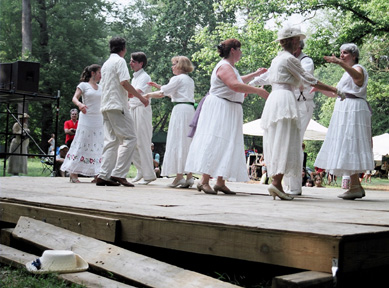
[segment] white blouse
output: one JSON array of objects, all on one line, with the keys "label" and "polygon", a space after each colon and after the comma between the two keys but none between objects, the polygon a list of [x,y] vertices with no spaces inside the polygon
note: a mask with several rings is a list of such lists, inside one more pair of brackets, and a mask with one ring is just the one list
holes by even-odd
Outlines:
[{"label": "white blouse", "polygon": [[299,87],[303,83],[307,83],[313,85],[317,83],[317,79],[312,75],[304,70],[299,60],[290,53],[286,51],[281,51],[272,61],[271,66],[266,73],[254,78],[249,84],[253,86],[269,85],[276,84],[287,84],[291,85],[295,87]]},{"label": "white blouse", "polygon": [[170,80],[168,84],[161,86],[161,90],[166,96],[170,96],[172,102],[190,102],[195,103],[194,96],[194,87],[195,87],[193,79],[186,74],[179,74],[181,75],[173,76]]},{"label": "white blouse", "polygon": [[361,67],[363,71],[364,77],[364,82],[362,86],[359,86],[355,84],[351,76],[346,72],[345,72],[340,80],[337,85],[338,90],[344,93],[351,94],[359,98],[361,98],[366,99],[367,95],[368,74],[364,67],[358,64],[354,64],[353,68],[357,67]]}]

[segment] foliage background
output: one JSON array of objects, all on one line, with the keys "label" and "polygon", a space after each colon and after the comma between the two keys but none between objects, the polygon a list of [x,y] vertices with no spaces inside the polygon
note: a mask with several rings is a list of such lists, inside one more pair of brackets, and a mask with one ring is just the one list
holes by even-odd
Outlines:
[{"label": "foliage background", "polygon": [[[243,56],[237,67],[242,76],[260,67],[269,67],[271,60],[279,50],[279,46],[274,42],[276,31],[290,14],[299,14],[308,22],[306,47],[303,51],[313,58],[316,66],[315,74],[321,81],[334,86],[344,72],[339,67],[324,63],[323,55],[339,54],[340,44],[351,42],[358,44],[361,52],[360,63],[367,68],[369,75],[368,100],[374,112],[372,117],[373,135],[389,132],[389,47],[388,42],[389,20],[389,2],[384,0],[289,0],[134,0],[124,7],[106,0],[31,0],[33,48],[26,61],[40,62],[40,93],[52,95],[61,92],[59,118],[58,143],[64,143],[63,122],[69,118],[69,110],[74,107],[71,100],[84,67],[93,63],[102,64],[109,57],[108,41],[113,36],[119,35],[128,39],[126,59],[130,61],[130,52],[143,51],[148,55],[149,64],[146,69],[156,83],[165,84],[172,76],[170,59],[176,55],[185,55],[192,60],[196,68],[191,74],[196,84],[196,101],[200,101],[209,89],[210,73],[219,59],[215,47],[222,40],[229,38],[238,38],[242,43]],[[22,59],[21,19],[22,15],[22,0],[0,0],[0,63],[7,63]],[[47,141],[54,128],[55,104],[46,102],[29,104],[31,135],[37,139],[43,151],[47,151]],[[167,130],[172,104],[166,99],[152,101],[154,133]],[[335,101],[320,94],[315,97],[314,119],[328,127]],[[264,104],[256,95],[249,95],[244,104],[244,123],[260,118]],[[262,138],[245,137],[247,148],[254,146],[261,152]],[[307,144],[307,149],[313,160],[322,142],[313,141]],[[1,123],[5,123],[5,116],[0,114]],[[268,22],[273,23],[273,27],[269,28]]]}]

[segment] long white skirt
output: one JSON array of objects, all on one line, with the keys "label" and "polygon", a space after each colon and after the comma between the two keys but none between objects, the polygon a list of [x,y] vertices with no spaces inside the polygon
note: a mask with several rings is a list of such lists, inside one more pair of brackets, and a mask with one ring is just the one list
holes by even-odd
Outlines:
[{"label": "long white skirt", "polygon": [[301,177],[302,168],[301,137],[301,123],[294,93],[289,90],[280,89],[272,92],[269,96],[266,102],[261,119],[261,126],[264,131],[263,141],[264,149],[264,161],[267,167],[268,175],[273,176],[279,174],[283,174],[288,177]]},{"label": "long white skirt", "polygon": [[222,176],[224,180],[242,182],[249,181],[245,160],[243,134],[243,112],[242,105],[225,100],[213,95],[208,95],[202,107],[196,131],[191,145],[185,170],[201,174],[207,174],[214,178]]},{"label": "long white skirt", "polygon": [[[7,172],[11,174],[19,174],[17,173],[27,174],[28,160],[28,156],[23,156],[11,155],[8,159],[8,167]],[[10,147],[9,152],[14,153],[18,153],[27,154],[27,150],[29,143],[29,138],[25,138],[22,142],[21,137],[22,136],[17,136],[13,139],[12,139]]]},{"label": "long white skirt", "polygon": [[86,176],[93,176],[98,175],[100,169],[104,142],[103,119],[101,114],[95,115],[91,115],[80,113],[80,117],[75,137],[62,165],[60,170],[76,174],[80,174]]},{"label": "long white skirt", "polygon": [[194,106],[186,104],[177,104],[173,109],[170,119],[167,136],[166,149],[164,156],[162,165],[161,176],[170,176],[178,174],[183,174],[185,171],[185,165],[192,139],[187,136],[190,130],[190,124],[195,112]]},{"label": "long white skirt", "polygon": [[354,99],[346,98],[343,102],[338,98],[336,101],[333,113],[325,139],[314,165],[323,169],[332,174],[339,176],[349,176],[358,173],[364,173],[365,171],[374,169],[374,164],[372,148],[371,121],[371,113],[368,107],[367,102],[363,99]]}]

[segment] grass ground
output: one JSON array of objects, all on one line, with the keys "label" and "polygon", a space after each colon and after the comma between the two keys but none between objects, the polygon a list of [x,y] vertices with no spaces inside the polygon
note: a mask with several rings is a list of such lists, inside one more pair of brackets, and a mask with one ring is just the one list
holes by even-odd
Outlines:
[{"label": "grass ground", "polygon": [[[40,158],[34,157],[30,157],[32,158],[28,158],[28,174],[26,175],[22,174],[19,176],[39,177],[43,177],[47,176],[48,178],[51,174],[51,172],[49,169],[52,169],[51,166],[47,166],[46,164],[42,163]],[[4,159],[0,159],[0,172],[1,170],[0,177],[4,175],[4,171],[6,172],[4,176],[12,176],[4,170]],[[136,175],[136,168],[132,165],[127,176],[127,178],[134,178]],[[48,169],[43,168],[48,167]]]},{"label": "grass ground", "polygon": [[40,275],[35,275],[31,274],[24,269],[14,269],[8,266],[0,265],[0,287],[7,288],[44,288],[42,287],[51,288],[66,288],[64,287],[78,288],[85,287],[80,285],[72,284],[67,283],[63,280],[58,279],[54,274]]}]

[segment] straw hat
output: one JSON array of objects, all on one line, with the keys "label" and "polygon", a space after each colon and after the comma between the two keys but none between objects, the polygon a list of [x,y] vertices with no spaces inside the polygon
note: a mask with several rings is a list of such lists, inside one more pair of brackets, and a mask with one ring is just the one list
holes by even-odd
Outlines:
[{"label": "straw hat", "polygon": [[19,113],[18,118],[30,118],[30,116],[26,113],[22,113],[24,114],[20,114]]},{"label": "straw hat", "polygon": [[285,27],[284,27],[280,30],[279,30],[277,34],[277,39],[274,41],[279,41],[285,39],[294,37],[299,36],[300,38],[300,40],[302,40],[306,38],[305,34],[302,33],[299,27],[293,26],[287,26]]},{"label": "straw hat", "polygon": [[34,261],[26,263],[26,267],[29,272],[36,274],[41,274],[53,272],[60,273],[67,273],[78,272],[87,270],[89,266],[87,262],[78,255],[72,251],[64,250],[47,250],[43,252],[42,256]]}]

